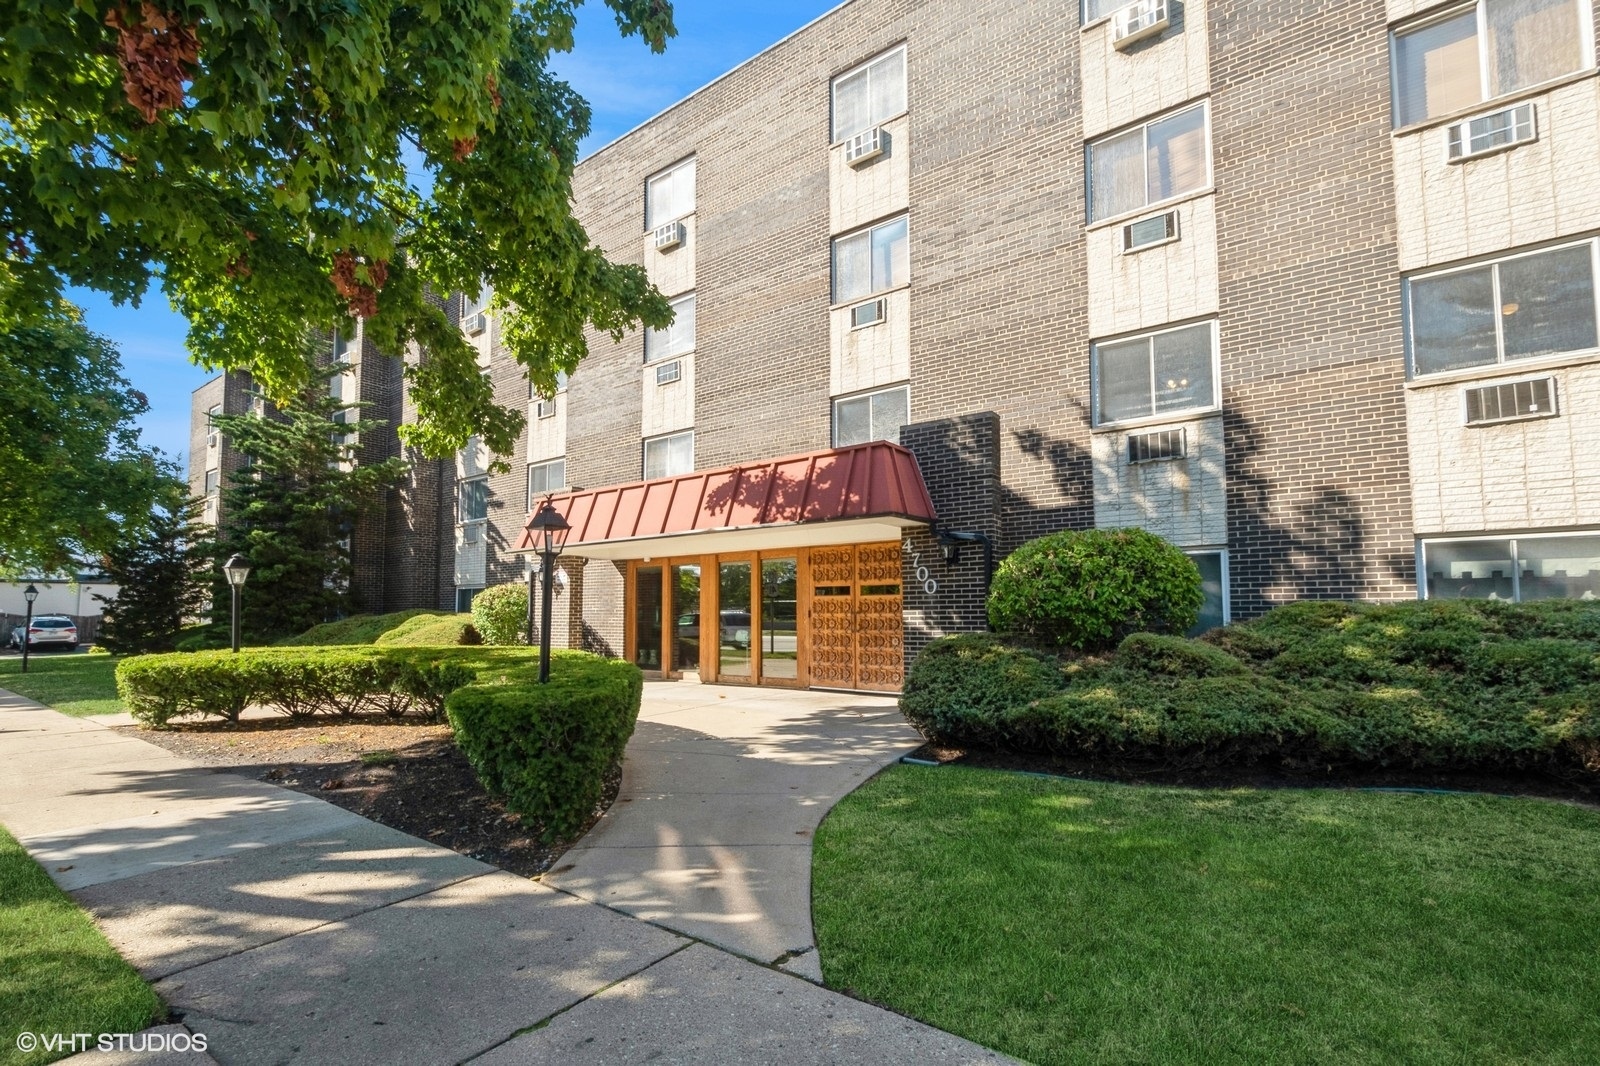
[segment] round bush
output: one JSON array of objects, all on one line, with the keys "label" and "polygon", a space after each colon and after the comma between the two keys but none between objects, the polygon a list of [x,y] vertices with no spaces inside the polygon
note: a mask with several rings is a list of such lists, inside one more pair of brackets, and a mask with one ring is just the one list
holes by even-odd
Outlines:
[{"label": "round bush", "polygon": [[526,630],[529,601],[527,585],[508,583],[488,588],[473,597],[471,610],[474,626],[488,645],[509,645],[526,644]]},{"label": "round bush", "polygon": [[991,627],[1046,647],[1070,647],[1085,651],[1108,651],[1133,632],[1184,632],[1196,623],[1203,598],[1201,575],[1192,560],[1158,536],[1138,529],[1061,532],[1026,543],[1003,561],[995,576],[987,605]]}]

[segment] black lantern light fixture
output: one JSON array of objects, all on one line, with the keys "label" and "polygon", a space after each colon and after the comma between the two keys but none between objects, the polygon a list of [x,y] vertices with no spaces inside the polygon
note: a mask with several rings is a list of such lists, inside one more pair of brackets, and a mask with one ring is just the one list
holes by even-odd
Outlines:
[{"label": "black lantern light fixture", "polygon": [[231,589],[232,599],[231,624],[231,642],[232,652],[236,654],[240,651],[241,639],[240,609],[242,588],[251,570],[250,562],[240,554],[235,553],[223,566],[223,570]]},{"label": "black lantern light fixture", "polygon": [[539,684],[547,683],[549,678],[550,634],[555,561],[563,549],[570,526],[547,497],[527,526],[533,548],[541,560],[542,617],[540,639],[540,665]]},{"label": "black lantern light fixture", "polygon": [[22,658],[22,672],[26,673],[28,669],[29,653],[31,638],[31,622],[34,604],[39,594],[39,590],[31,583],[23,590],[23,595],[26,602],[26,619],[24,625],[21,642]]}]

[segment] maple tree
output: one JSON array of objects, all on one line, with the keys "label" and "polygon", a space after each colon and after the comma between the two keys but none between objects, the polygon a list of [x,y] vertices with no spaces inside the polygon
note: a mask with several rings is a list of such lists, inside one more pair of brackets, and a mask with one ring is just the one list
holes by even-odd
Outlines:
[{"label": "maple tree", "polygon": [[[495,405],[489,383],[437,295],[488,290],[502,316],[504,345],[544,391],[583,357],[588,326],[619,339],[628,329],[669,324],[672,312],[637,266],[610,264],[571,213],[571,175],[590,117],[585,102],[547,67],[551,54],[571,49],[578,0],[346,0],[292,5],[263,0],[0,0],[0,224],[5,244],[0,272],[0,329],[54,306],[65,283],[96,288],[119,300],[138,300],[155,284],[189,321],[189,350],[207,369],[243,369],[272,397],[286,400],[307,383],[302,338],[365,320],[366,335],[391,354],[417,344],[427,356],[406,369],[419,420],[400,431],[427,456],[447,456],[477,433],[494,453],[510,454],[525,415]],[[660,52],[675,31],[666,0],[604,0],[621,30]]]}]

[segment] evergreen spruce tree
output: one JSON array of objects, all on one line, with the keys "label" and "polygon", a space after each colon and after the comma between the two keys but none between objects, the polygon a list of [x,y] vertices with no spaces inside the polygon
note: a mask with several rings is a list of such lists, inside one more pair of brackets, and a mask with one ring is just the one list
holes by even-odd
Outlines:
[{"label": "evergreen spruce tree", "polygon": [[[349,538],[357,521],[380,505],[383,495],[404,473],[407,465],[397,457],[365,466],[354,462],[354,435],[379,429],[385,422],[357,418],[361,404],[343,402],[330,394],[328,379],[349,368],[338,365],[314,368],[311,384],[287,405],[263,415],[247,414],[216,417],[216,426],[249,464],[233,473],[223,493],[221,527],[213,552],[217,567],[235,552],[247,557],[252,568],[240,602],[243,637],[250,643],[266,643],[349,613],[352,568]],[[219,568],[216,574],[214,618],[223,623],[230,617],[232,594]]]},{"label": "evergreen spruce tree", "polygon": [[93,596],[104,605],[97,644],[118,655],[171,650],[182,626],[195,620],[210,606],[212,563],[208,548],[211,529],[198,521],[202,501],[187,495],[187,485],[170,476],[163,487],[163,495],[142,530],[114,545],[102,559],[102,569],[110,582],[120,587],[116,597]]}]

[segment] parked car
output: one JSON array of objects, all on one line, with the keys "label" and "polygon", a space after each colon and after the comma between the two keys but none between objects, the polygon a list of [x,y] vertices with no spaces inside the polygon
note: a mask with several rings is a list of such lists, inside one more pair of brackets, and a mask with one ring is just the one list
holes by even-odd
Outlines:
[{"label": "parked car", "polygon": [[63,648],[69,651],[75,651],[79,645],[77,625],[67,616],[41,615],[32,619],[31,628],[25,629],[21,624],[13,628],[10,635],[9,646],[20,651],[25,632],[30,650],[41,650],[48,647]]},{"label": "parked car", "polygon": [[[750,646],[750,635],[751,617],[749,612],[733,609],[721,610],[721,641],[723,645],[742,649]],[[681,639],[697,641],[699,636],[699,615],[697,611],[680,615],[677,624],[678,635]]]}]

